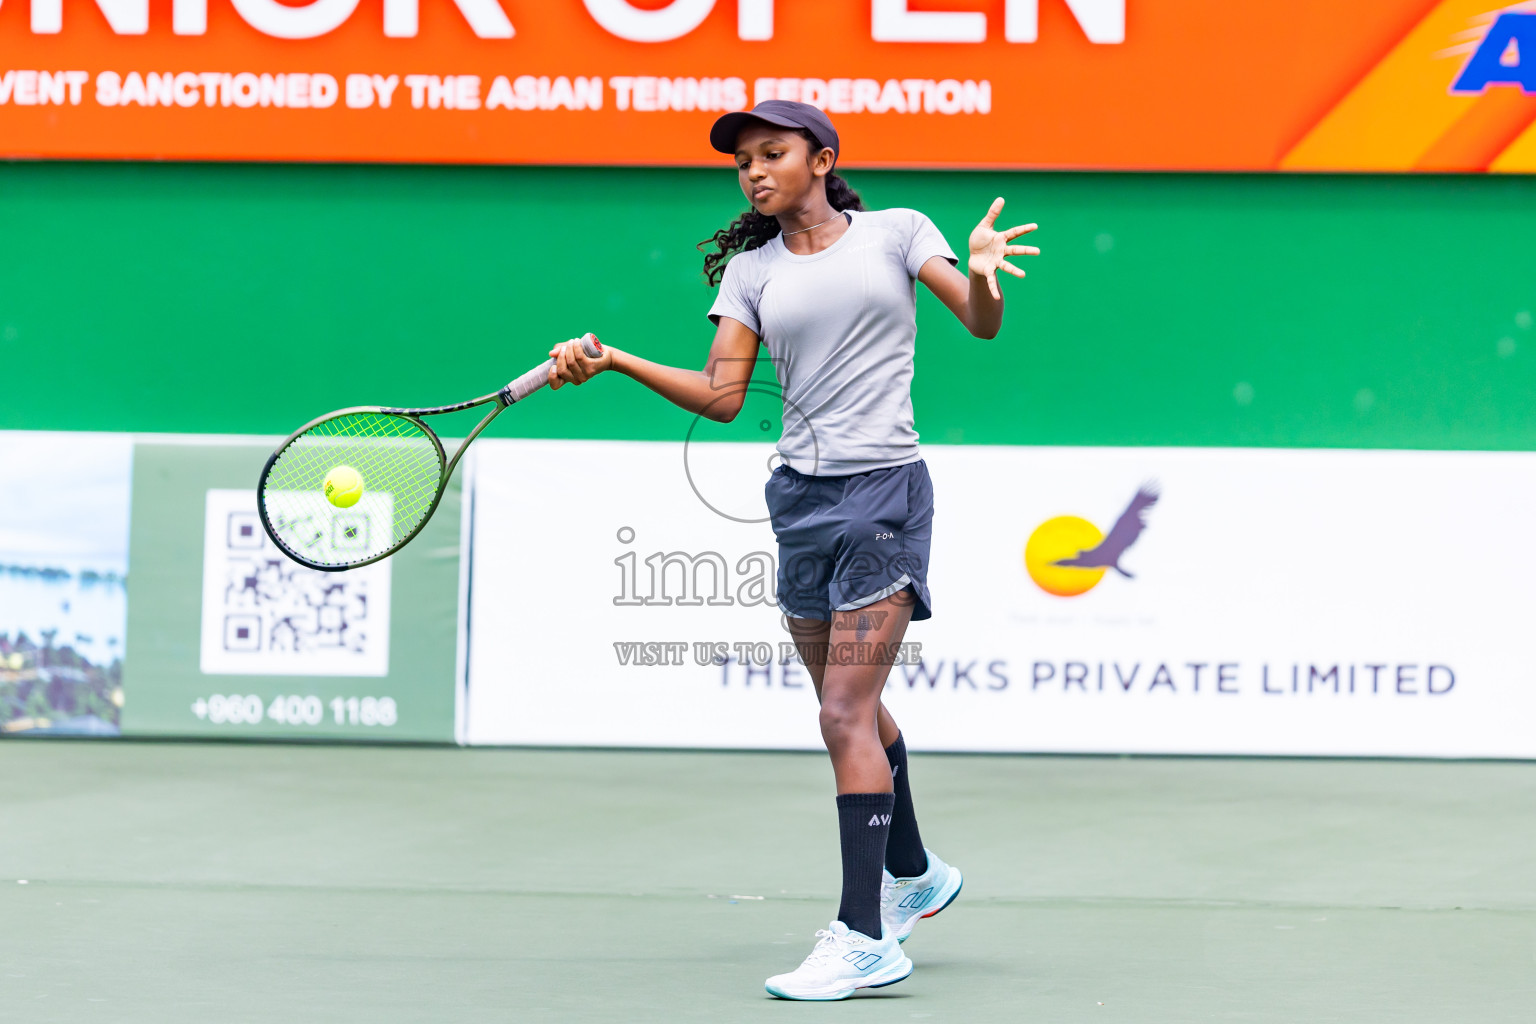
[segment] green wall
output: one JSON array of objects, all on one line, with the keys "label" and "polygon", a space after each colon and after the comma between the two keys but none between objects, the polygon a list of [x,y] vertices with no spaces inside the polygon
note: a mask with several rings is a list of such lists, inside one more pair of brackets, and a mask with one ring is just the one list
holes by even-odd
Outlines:
[{"label": "green wall", "polygon": [[[551,343],[591,329],[612,343],[660,360],[699,366],[711,337],[695,243],[743,207],[730,170],[0,163],[0,428],[285,433],[316,414],[342,405],[444,403],[490,390],[538,359]],[[957,246],[996,193],[1009,197],[1007,216],[1042,223],[1028,281],[1009,280],[1005,332],[995,344],[970,340],[926,292],[920,310],[917,423],[926,440],[1016,444],[1251,445],[1520,449],[1536,447],[1530,398],[1536,377],[1536,180],[1511,177],[1370,177],[853,172],[849,176],[872,206],[913,206],[930,214]],[[493,434],[680,440],[693,419],[617,376],[531,402],[497,421]]]}]

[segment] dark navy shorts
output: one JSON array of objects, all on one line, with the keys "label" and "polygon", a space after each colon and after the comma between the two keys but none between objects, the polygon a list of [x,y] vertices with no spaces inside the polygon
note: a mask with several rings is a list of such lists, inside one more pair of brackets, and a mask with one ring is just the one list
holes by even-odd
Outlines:
[{"label": "dark navy shorts", "polygon": [[778,601],[782,610],[791,617],[830,621],[834,611],[853,611],[902,591],[914,598],[913,620],[932,617],[927,575],[932,530],[933,490],[926,464],[920,460],[905,465],[848,476],[809,476],[782,465],[774,471],[765,487],[765,496],[779,547]]}]

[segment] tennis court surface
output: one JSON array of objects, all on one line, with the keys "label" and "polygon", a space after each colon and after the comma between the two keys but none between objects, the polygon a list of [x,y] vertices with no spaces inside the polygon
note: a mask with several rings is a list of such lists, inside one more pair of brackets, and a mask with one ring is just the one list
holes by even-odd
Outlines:
[{"label": "tennis court surface", "polygon": [[764,995],[763,978],[796,965],[835,912],[839,879],[830,773],[821,755],[112,743],[0,743],[0,1020],[26,1022],[744,1021],[798,1019],[1075,1022],[1531,1022],[1536,1011],[1536,765],[1512,763],[916,756],[913,782],[925,841],[968,874],[960,901],[919,928],[906,948],[918,967],[907,982],[839,1004],[785,1004]]}]

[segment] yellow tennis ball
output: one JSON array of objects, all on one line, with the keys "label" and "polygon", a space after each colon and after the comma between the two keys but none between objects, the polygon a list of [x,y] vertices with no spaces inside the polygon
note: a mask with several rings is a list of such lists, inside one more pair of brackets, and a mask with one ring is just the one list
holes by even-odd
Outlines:
[{"label": "yellow tennis ball", "polygon": [[361,475],[350,466],[342,465],[334,468],[327,474],[324,483],[324,493],[328,501],[337,507],[346,508],[353,506],[360,500],[363,492],[363,481]]}]

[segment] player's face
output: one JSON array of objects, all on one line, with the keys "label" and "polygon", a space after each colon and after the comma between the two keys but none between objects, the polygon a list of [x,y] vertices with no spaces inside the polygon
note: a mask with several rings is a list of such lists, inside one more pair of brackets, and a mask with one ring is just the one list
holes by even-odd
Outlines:
[{"label": "player's face", "polygon": [[743,129],[738,136],[735,157],[741,190],[758,213],[769,216],[803,208],[830,166],[830,150],[823,150],[813,162],[808,141],[796,132],[768,125],[752,125]]}]

